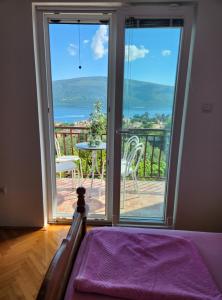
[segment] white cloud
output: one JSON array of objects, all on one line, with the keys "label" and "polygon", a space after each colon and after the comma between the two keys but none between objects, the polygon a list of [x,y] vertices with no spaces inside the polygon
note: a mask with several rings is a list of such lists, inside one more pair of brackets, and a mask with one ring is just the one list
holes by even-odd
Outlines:
[{"label": "white cloud", "polygon": [[67,48],[68,53],[72,56],[74,56],[78,53],[77,52],[78,47],[74,44],[70,43],[68,47]]},{"label": "white cloud", "polygon": [[108,51],[106,44],[108,41],[108,30],[106,25],[100,25],[98,30],[96,32],[92,39],[91,47],[93,51],[95,59],[99,59],[103,57]]},{"label": "white cloud", "polygon": [[85,44],[89,43],[89,40],[85,39],[87,40],[83,40],[84,45]]},{"label": "white cloud", "polygon": [[128,61],[133,61],[140,58],[144,58],[149,52],[149,49],[147,49],[143,46],[136,47],[138,46],[134,45],[126,45],[125,48],[125,60]]},{"label": "white cloud", "polygon": [[164,49],[166,50],[162,50],[161,54],[163,55],[161,56],[170,56],[172,52],[170,51],[172,50]]}]

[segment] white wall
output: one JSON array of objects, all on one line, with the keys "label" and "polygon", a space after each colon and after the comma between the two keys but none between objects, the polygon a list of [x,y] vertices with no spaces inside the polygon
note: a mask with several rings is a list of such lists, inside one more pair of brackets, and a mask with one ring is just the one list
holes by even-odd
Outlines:
[{"label": "white wall", "polygon": [[1,1],[0,6],[0,69],[1,78],[0,83],[0,121],[1,135],[0,158],[0,186],[7,185],[7,195],[4,197],[0,196],[0,225],[5,226],[43,226],[43,212],[40,161],[39,131],[38,127],[37,102],[36,98],[35,75],[32,35],[32,24],[31,5],[26,1],[12,1]]},{"label": "white wall", "polygon": [[[177,227],[202,230],[215,230],[222,231],[222,1],[216,0],[214,1],[200,1],[197,17],[196,38],[193,60],[190,89],[188,111],[186,123],[181,175],[177,216]],[[204,103],[209,103],[213,104],[213,109],[212,113],[203,113],[200,106]]]},{"label": "white wall", "polygon": [[[39,135],[33,47],[31,4],[31,0],[2,0],[0,4],[0,63],[1,67],[0,72],[1,85],[0,94],[0,121],[1,135],[0,158],[0,186],[6,185],[8,191],[5,197],[0,196],[0,226],[43,226],[43,214],[41,174]],[[182,160],[176,224],[176,228],[222,231],[222,37],[222,4],[220,0],[200,0],[198,9],[197,26],[197,33],[194,53],[187,119]],[[214,103],[212,114],[201,113],[201,105],[206,102]]]}]

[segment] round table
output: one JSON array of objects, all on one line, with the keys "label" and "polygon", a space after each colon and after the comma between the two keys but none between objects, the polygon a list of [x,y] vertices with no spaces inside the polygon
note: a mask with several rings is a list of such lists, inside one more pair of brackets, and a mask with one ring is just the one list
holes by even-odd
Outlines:
[{"label": "round table", "polygon": [[100,176],[101,176],[101,180],[103,179],[104,171],[104,164],[103,162],[102,169],[102,174],[100,174],[100,173],[97,162],[97,151],[100,150],[106,150],[106,143],[102,142],[98,145],[92,146],[90,146],[88,142],[81,142],[83,143],[78,143],[75,145],[77,149],[82,150],[88,151],[92,151],[92,158],[91,175],[91,189],[93,183],[95,171],[97,171]]}]

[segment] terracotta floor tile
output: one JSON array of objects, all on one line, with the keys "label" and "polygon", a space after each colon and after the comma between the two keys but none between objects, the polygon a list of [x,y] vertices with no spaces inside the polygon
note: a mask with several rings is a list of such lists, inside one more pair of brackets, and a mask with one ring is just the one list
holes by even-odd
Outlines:
[{"label": "terracotta floor tile", "polygon": [[[138,191],[135,190],[133,180],[127,180],[126,185],[125,199],[123,205],[123,187],[121,190],[121,216],[146,217],[163,217],[164,203],[165,181],[138,180]],[[90,209],[90,213],[97,214],[105,214],[105,181],[101,181],[100,179],[94,179],[93,185],[91,189],[91,179],[87,178],[83,178],[82,184],[86,189],[86,203],[88,203]],[[62,213],[68,213],[72,214],[77,200],[76,190],[72,188],[72,182],[71,178],[57,178],[56,182],[57,184],[57,212]]]}]

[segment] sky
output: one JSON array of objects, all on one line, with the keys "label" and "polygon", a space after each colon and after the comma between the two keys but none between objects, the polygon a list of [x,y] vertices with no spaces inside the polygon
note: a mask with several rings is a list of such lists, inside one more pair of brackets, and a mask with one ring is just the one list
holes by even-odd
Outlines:
[{"label": "sky", "polygon": [[[108,25],[100,25],[94,24],[90,25],[66,24],[49,24],[52,79],[53,80],[68,79],[73,78],[95,76],[107,76],[108,72],[108,56],[109,30]],[[124,74],[125,78],[174,86],[175,82],[180,38],[180,28],[135,28],[125,30],[125,53]],[[78,68],[81,64],[81,69]]]}]

